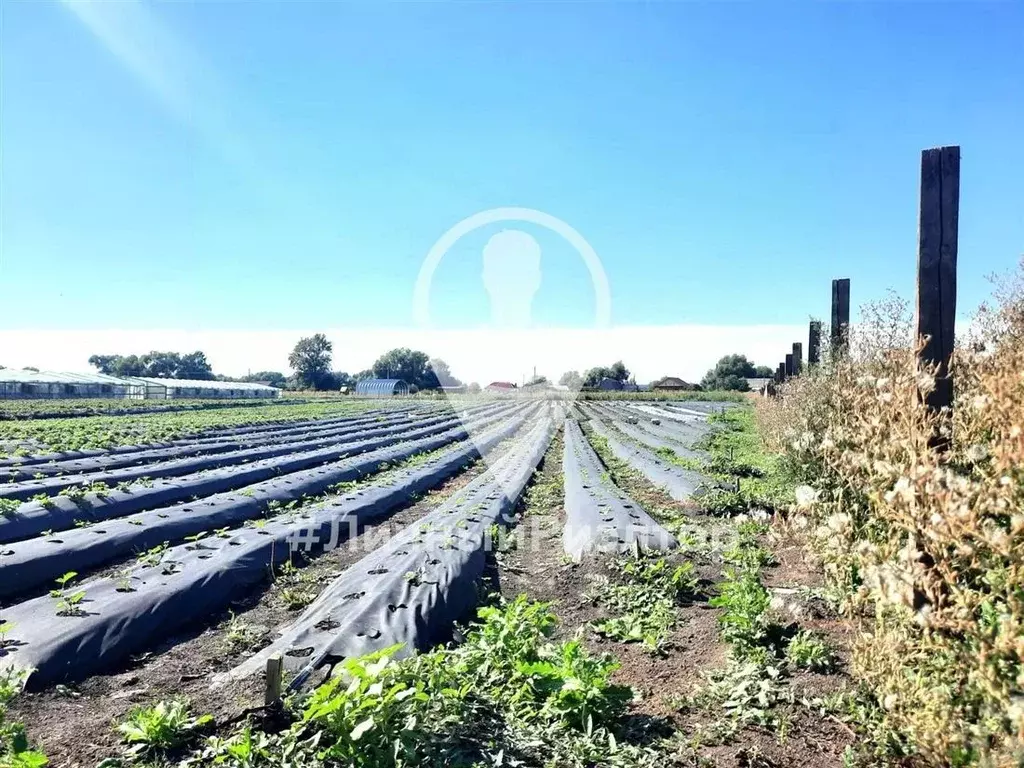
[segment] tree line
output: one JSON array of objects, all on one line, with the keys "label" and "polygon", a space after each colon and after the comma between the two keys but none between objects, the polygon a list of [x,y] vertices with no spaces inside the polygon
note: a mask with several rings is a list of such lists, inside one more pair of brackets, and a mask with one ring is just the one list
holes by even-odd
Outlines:
[{"label": "tree line", "polygon": [[[462,382],[453,375],[447,363],[424,352],[407,348],[395,348],[381,355],[370,368],[354,374],[332,369],[333,344],[323,333],[299,339],[287,360],[293,372],[290,377],[279,371],[260,371],[234,380],[263,383],[282,388],[322,390],[336,390],[353,386],[360,380],[371,378],[401,379],[414,391],[462,386]],[[209,380],[229,380],[224,376],[215,374],[204,353],[199,351],[188,354],[155,351],[142,355],[95,354],[87,360],[98,372],[112,376]],[[469,389],[479,391],[479,385],[471,385]]]},{"label": "tree line", "polygon": [[[293,374],[288,376],[278,371],[261,371],[241,377],[239,381],[263,383],[280,388],[322,390],[336,390],[355,386],[358,381],[369,378],[396,379],[406,382],[411,391],[434,390],[444,387],[459,387],[464,384],[453,375],[447,363],[424,352],[403,347],[390,350],[381,355],[370,368],[353,374],[333,369],[333,344],[323,333],[299,339],[289,355],[288,362]],[[154,351],[143,355],[92,355],[87,361],[101,373],[115,376],[209,380],[229,380],[224,376],[215,374],[204,353],[199,351],[186,354]],[[750,378],[772,378],[774,371],[769,367],[755,365],[742,354],[725,355],[705,375],[698,386],[703,390],[748,391]],[[572,390],[599,386],[602,380],[611,379],[624,384],[632,380],[629,370],[620,359],[609,366],[592,367],[582,374],[574,370],[564,372],[558,383]],[[535,376],[529,384],[545,384],[548,380],[543,376]],[[471,383],[467,391],[480,391],[479,384]]]}]

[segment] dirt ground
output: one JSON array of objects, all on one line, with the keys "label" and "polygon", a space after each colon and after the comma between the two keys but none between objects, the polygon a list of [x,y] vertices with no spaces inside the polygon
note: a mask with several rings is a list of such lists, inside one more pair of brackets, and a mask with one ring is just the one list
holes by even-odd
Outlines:
[{"label": "dirt ground", "polygon": [[211,689],[215,675],[231,669],[274,639],[276,629],[289,623],[305,607],[295,602],[311,602],[338,574],[364,555],[371,539],[376,539],[388,528],[393,534],[415,521],[486,470],[487,464],[480,460],[469,469],[409,507],[366,527],[359,536],[288,574],[279,575],[262,590],[217,615],[200,617],[188,628],[122,666],[69,686],[60,686],[38,693],[28,692],[16,698],[11,707],[11,719],[25,724],[31,742],[48,755],[52,768],[93,768],[103,759],[124,753],[115,728],[133,708],[170,698],[183,698],[197,703],[195,714],[212,714],[219,729],[262,709],[265,685],[262,676]]},{"label": "dirt ground", "polygon": [[[638,727],[656,734],[689,736],[712,724],[716,712],[682,713],[677,703],[705,682],[705,674],[727,662],[727,646],[719,639],[718,610],[707,604],[721,575],[721,566],[710,558],[695,557],[700,585],[699,596],[679,609],[679,618],[664,654],[652,654],[639,645],[609,640],[588,629],[589,622],[606,617],[601,607],[583,598],[596,577],[607,572],[605,562],[594,558],[575,565],[562,558],[561,538],[564,521],[561,488],[561,439],[555,439],[522,508],[524,515],[516,529],[516,548],[497,557],[497,581],[502,595],[509,599],[525,593],[533,599],[551,602],[560,623],[555,637],[564,639],[580,634],[592,651],[613,653],[621,665],[615,676],[616,682],[631,686],[640,696],[630,710]],[[783,739],[765,729],[747,728],[726,744],[694,746],[693,765],[741,768],[784,766],[819,768],[842,765],[842,753],[855,737],[844,724],[825,719],[805,708],[793,708],[791,726]],[[779,563],[764,570],[765,587],[781,589],[786,601],[800,615],[800,627],[818,632],[840,653],[839,671],[828,675],[809,673],[794,675],[789,684],[804,697],[822,696],[838,688],[844,682],[842,649],[849,644],[849,632],[821,601],[804,601],[800,588],[820,587],[820,579],[798,545],[790,541],[770,547]],[[615,481],[648,509],[690,510],[638,476],[612,476]],[[691,516],[692,527],[720,528],[723,521]]]},{"label": "dirt ground", "polygon": [[[365,537],[379,536],[384,526],[396,531],[413,522],[486,469],[484,462],[479,463],[414,505],[368,527],[363,534],[291,573],[280,575],[262,591],[217,616],[199,617],[191,627],[120,668],[70,686],[20,696],[12,708],[12,718],[26,723],[30,739],[48,755],[54,768],[94,768],[102,759],[124,753],[115,729],[132,708],[176,696],[197,702],[196,714],[211,713],[220,729],[262,709],[264,690],[262,676],[210,690],[215,675],[230,669],[272,640],[276,629],[285,625],[343,569],[365,554]],[[579,634],[594,652],[611,652],[620,662],[615,681],[631,686],[639,695],[631,707],[630,733],[688,738],[714,723],[716,713],[681,709],[679,702],[704,683],[706,673],[725,664],[728,648],[719,640],[718,610],[707,604],[721,575],[721,565],[712,558],[686,552],[673,558],[693,557],[701,581],[698,595],[681,609],[665,653],[656,656],[638,644],[625,644],[601,637],[588,628],[591,621],[604,617],[601,607],[583,597],[596,578],[607,573],[607,561],[589,560],[576,565],[563,558],[561,541],[564,519],[562,504],[561,435],[554,440],[519,510],[524,514],[514,532],[514,545],[495,555],[488,576],[491,588],[509,599],[524,593],[534,600],[550,601],[560,622],[555,634],[562,640]],[[777,766],[840,767],[842,751],[854,738],[846,726],[796,706],[785,739],[767,729],[747,728],[723,745],[693,744],[692,765],[740,768]],[[780,591],[788,608],[795,607],[801,627],[819,631],[841,655],[839,673],[828,675],[801,673],[789,681],[799,695],[821,696],[842,684],[842,650],[849,642],[848,632],[821,601],[806,600],[800,588],[821,586],[812,565],[805,561],[800,547],[790,542],[771,546],[779,564],[764,571],[765,585]],[[693,515],[692,508],[674,501],[639,477],[612,477],[649,510],[664,509]],[[692,516],[695,528],[720,529],[723,521]]]}]

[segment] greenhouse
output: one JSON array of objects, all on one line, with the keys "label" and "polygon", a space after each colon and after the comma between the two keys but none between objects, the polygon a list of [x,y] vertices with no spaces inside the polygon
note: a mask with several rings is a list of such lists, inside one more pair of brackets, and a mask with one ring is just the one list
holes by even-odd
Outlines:
[{"label": "greenhouse", "polygon": [[140,377],[131,380],[146,387],[145,399],[167,399],[190,398],[212,399],[229,398],[245,399],[262,398],[277,398],[281,391],[274,387],[256,383],[228,381],[171,379]]},{"label": "greenhouse", "polygon": [[397,379],[364,379],[356,383],[355,394],[359,395],[374,396],[389,396],[400,395],[409,393],[409,386],[404,381]]},{"label": "greenhouse", "polygon": [[145,397],[146,389],[144,383],[97,373],[70,373],[26,370],[0,369],[0,399],[41,399],[98,398],[140,399]]},{"label": "greenhouse", "polygon": [[208,380],[183,380],[152,378],[125,378],[96,373],[75,373],[5,369],[0,369],[0,399],[63,399],[86,398],[137,399],[166,399],[189,398],[215,399],[226,398],[248,399],[279,397],[280,389],[256,383]]}]

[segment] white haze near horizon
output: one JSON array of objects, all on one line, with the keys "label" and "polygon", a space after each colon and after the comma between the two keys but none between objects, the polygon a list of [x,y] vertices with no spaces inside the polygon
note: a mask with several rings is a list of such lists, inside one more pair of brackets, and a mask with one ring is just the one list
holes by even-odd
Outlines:
[{"label": "white haze near horizon", "polygon": [[[567,370],[583,371],[594,366],[610,364],[621,359],[641,384],[668,375],[696,382],[725,354],[742,353],[756,364],[776,367],[797,340],[807,349],[807,325],[689,325],[633,326],[603,329],[457,330],[382,328],[338,328],[322,330],[333,343],[333,369],[353,373],[369,368],[380,355],[395,347],[411,347],[447,361],[454,375],[465,382],[521,381],[536,372],[555,381]],[[87,359],[93,354],[143,354],[151,351],[204,352],[216,373],[237,377],[263,370],[289,373],[288,355],[298,339],[318,331],[300,329],[247,331],[241,330],[110,329],[106,330],[0,330],[0,364],[10,368],[35,367],[45,371],[92,372]]]}]

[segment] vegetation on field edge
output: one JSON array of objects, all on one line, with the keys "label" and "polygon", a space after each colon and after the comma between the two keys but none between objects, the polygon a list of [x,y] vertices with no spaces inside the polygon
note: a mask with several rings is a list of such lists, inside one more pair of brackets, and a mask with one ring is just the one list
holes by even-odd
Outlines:
[{"label": "vegetation on field edge", "polygon": [[1024,762],[1024,378],[1024,270],[998,288],[994,305],[984,307],[954,354],[955,411],[932,414],[924,402],[934,385],[933,372],[918,367],[910,307],[896,298],[863,309],[864,322],[855,327],[849,354],[785,384],[779,398],[763,402],[758,418],[770,443],[783,457],[789,471],[801,480],[792,526],[802,528],[844,613],[860,630],[852,650],[851,671],[865,694],[857,709],[861,740],[861,761],[939,766],[1004,766]]}]

